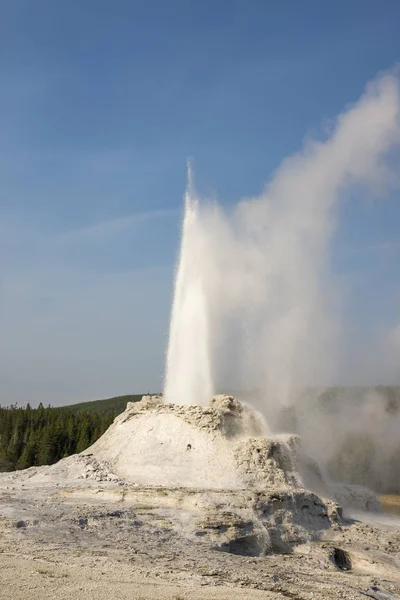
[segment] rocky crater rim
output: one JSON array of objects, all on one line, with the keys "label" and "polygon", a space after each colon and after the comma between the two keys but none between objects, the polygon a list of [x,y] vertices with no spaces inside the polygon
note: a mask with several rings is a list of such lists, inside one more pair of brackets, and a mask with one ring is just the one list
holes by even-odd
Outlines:
[{"label": "rocky crater rim", "polygon": [[180,405],[167,402],[162,395],[144,395],[139,402],[128,402],[125,411],[116,418],[115,422],[123,423],[136,416],[151,413],[161,415],[169,414],[178,417],[197,429],[212,432],[218,431],[228,438],[241,437],[245,436],[258,437],[266,436],[268,432],[264,418],[251,407],[230,395],[221,394],[212,397],[208,406],[190,405]]}]

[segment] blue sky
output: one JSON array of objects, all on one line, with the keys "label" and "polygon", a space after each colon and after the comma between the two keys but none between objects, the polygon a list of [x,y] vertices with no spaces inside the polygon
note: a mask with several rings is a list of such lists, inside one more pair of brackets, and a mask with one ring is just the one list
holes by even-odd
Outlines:
[{"label": "blue sky", "polygon": [[[199,189],[227,204],[257,193],[284,157],[298,150],[305,137],[319,135],[324,124],[360,96],[367,81],[400,59],[400,3],[396,0],[358,0],[327,2],[308,0],[195,1],[191,0],[104,1],[2,0],[0,20],[0,322],[0,404],[31,401],[58,404],[125,393],[137,393],[161,390],[174,266],[177,254],[187,158],[193,156]],[[333,259],[334,271],[348,284],[348,318],[362,341],[365,330],[380,324],[395,327],[400,320],[399,242],[400,204],[396,196],[360,203],[355,197],[342,206]]]}]

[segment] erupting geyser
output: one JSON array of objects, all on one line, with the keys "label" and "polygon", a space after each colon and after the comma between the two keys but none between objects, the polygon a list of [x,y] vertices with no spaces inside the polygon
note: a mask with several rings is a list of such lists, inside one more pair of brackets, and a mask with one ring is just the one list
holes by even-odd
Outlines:
[{"label": "erupting geyser", "polygon": [[207,251],[206,244],[207,240],[202,229],[199,211],[199,202],[194,194],[190,164],[188,170],[188,187],[185,198],[185,213],[182,232],[181,253],[176,279],[175,293],[171,319],[170,338],[167,360],[165,394],[177,404],[207,404],[214,392],[211,371],[209,340],[209,303],[206,295],[209,291],[206,287]]},{"label": "erupting geyser", "polygon": [[[136,563],[139,575],[147,574],[150,561],[156,566],[156,596],[162,588],[162,574],[182,583],[191,598],[190,568],[202,586],[239,582],[237,597],[247,596],[244,587],[259,587],[260,597],[322,598],[347,597],[396,598],[393,594],[382,593],[375,584],[378,576],[394,592],[399,593],[398,532],[344,519],[342,507],[363,510],[380,509],[375,494],[362,487],[334,483],[310,455],[324,457],[316,445],[304,443],[304,430],[327,446],[338,443],[331,420],[321,427],[321,414],[312,408],[302,421],[301,437],[292,433],[267,435],[265,421],[273,431],[279,410],[293,402],[297,388],[329,377],[333,358],[335,313],[329,299],[332,288],[329,279],[329,245],[334,223],[334,209],[342,190],[349,185],[380,186],[386,181],[385,155],[400,138],[400,108],[398,79],[392,74],[379,78],[354,107],[340,117],[327,141],[309,143],[303,152],[284,162],[260,198],[244,200],[229,212],[215,204],[198,200],[193,187],[190,166],[179,265],[176,273],[164,396],[144,396],[141,401],[130,403],[92,447],[53,464],[0,475],[0,515],[7,560],[25,552],[23,540],[31,553],[35,539],[40,542],[34,560],[50,548],[59,548],[60,565],[73,547],[75,566],[89,548],[90,569],[110,563],[111,556],[125,557],[131,574]],[[214,550],[245,556],[290,553],[301,545],[295,560],[235,560]],[[245,401],[256,402],[263,415],[231,395],[214,394],[219,389],[242,390]],[[376,402],[371,402],[371,423],[376,427]],[[360,421],[356,405],[350,418]],[[235,596],[234,586],[226,594]],[[352,569],[351,577],[341,571]],[[256,389],[258,397],[247,393]]]},{"label": "erupting geyser", "polygon": [[273,428],[275,411],[293,403],[297,390],[308,385],[330,384],[334,382],[338,337],[338,314],[330,271],[329,249],[335,222],[335,209],[343,191],[353,186],[382,191],[391,181],[386,155],[400,140],[399,82],[396,74],[388,73],[370,84],[359,102],[337,118],[326,141],[308,141],[303,150],[283,162],[259,198],[244,199],[228,211],[213,202],[200,201],[195,194],[189,168],[189,183],[186,195],[180,259],[177,271],[168,350],[164,393],[167,401],[179,404],[206,404],[217,390],[257,390],[256,405],[264,412]]}]

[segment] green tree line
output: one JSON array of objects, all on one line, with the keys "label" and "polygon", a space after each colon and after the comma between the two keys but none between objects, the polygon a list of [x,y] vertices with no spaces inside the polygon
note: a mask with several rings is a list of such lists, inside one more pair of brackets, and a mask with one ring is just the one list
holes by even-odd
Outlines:
[{"label": "green tree line", "polygon": [[127,401],[137,401],[141,396],[125,396],[107,400],[84,404],[65,407],[45,407],[41,404],[35,409],[28,404],[23,408],[12,406],[0,408],[0,471],[9,471],[36,466],[53,464],[59,460],[72,454],[81,452],[95,442],[106,430],[110,425],[115,417],[125,409]]}]

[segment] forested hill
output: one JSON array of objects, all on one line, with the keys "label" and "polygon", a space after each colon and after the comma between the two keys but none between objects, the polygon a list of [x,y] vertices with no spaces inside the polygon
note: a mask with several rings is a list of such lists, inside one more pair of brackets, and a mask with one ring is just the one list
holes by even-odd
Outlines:
[{"label": "forested hill", "polygon": [[83,412],[102,414],[114,414],[115,417],[126,409],[127,402],[135,402],[141,400],[143,393],[138,395],[127,395],[114,397],[107,399],[91,401],[77,404],[69,405],[61,408],[74,413]]},{"label": "forested hill", "polygon": [[41,404],[35,409],[28,404],[24,409],[16,406],[0,407],[0,471],[8,471],[46,464],[53,464],[62,458],[84,450],[100,437],[110,425],[116,416],[125,410],[127,402],[139,401],[143,395],[127,395],[103,400],[99,400],[61,407],[45,407]]}]

